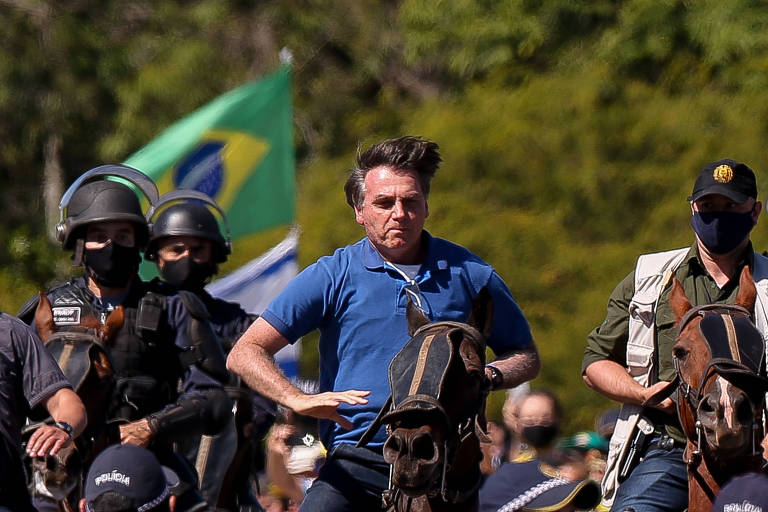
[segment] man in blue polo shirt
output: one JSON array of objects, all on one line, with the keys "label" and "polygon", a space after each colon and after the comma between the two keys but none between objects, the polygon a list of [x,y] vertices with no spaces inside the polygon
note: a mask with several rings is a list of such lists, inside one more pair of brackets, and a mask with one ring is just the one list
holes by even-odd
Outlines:
[{"label": "man in blue polo shirt", "polygon": [[[321,438],[330,452],[317,480],[308,491],[301,511],[375,510],[380,507],[381,493],[388,485],[388,467],[380,452],[386,437],[382,428],[365,449],[353,446],[374,419],[388,396],[387,364],[409,339],[405,314],[409,296],[433,320],[466,321],[473,297],[486,286],[494,300],[494,325],[487,343],[499,357],[485,369],[493,389],[515,386],[536,376],[541,365],[527,322],[508,289],[492,267],[462,247],[430,235],[423,228],[428,212],[427,199],[431,180],[441,161],[436,143],[421,138],[403,137],[380,142],[361,154],[345,185],[347,201],[354,209],[356,221],[365,228],[366,238],[318,260],[295,278],[237,342],[228,359],[228,367],[257,391],[300,414],[321,418]],[[273,353],[315,329],[320,329],[320,394],[308,395],[295,388],[274,365]]]}]

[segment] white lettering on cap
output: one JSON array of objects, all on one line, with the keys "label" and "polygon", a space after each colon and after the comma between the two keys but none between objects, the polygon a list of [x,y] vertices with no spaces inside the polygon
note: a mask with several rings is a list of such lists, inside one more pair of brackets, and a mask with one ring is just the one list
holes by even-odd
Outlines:
[{"label": "white lettering on cap", "polygon": [[113,470],[109,473],[104,473],[100,475],[95,478],[95,482],[96,486],[100,486],[104,483],[108,483],[113,482],[119,483],[128,487],[130,486],[130,477],[121,473],[117,470]]},{"label": "white lettering on cap", "polygon": [[742,501],[744,502],[738,503],[733,503],[725,504],[723,508],[724,512],[762,512],[762,507],[758,505],[753,504],[746,500]]}]

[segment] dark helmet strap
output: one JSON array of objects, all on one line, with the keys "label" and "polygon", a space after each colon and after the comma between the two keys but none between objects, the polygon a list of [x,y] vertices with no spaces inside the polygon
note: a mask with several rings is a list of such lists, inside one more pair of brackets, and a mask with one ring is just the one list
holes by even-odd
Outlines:
[{"label": "dark helmet strap", "polygon": [[72,261],[73,266],[80,266],[83,264],[84,246],[84,238],[78,238],[75,243],[73,256]]}]

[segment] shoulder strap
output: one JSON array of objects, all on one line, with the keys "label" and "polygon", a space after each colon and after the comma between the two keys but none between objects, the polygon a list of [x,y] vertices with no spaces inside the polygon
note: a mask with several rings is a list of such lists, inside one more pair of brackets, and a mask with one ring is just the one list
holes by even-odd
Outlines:
[{"label": "shoulder strap", "polygon": [[635,293],[636,297],[639,293],[655,295],[656,299],[670,281],[674,272],[683,261],[690,249],[688,248],[683,248],[674,250],[657,253],[642,255],[638,258],[635,271]]}]

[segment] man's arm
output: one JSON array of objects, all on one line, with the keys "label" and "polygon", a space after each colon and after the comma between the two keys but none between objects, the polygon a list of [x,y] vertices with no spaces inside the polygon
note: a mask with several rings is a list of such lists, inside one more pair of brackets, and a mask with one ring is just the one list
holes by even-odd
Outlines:
[{"label": "man's arm", "polygon": [[174,440],[190,435],[204,434],[213,435],[221,431],[231,416],[231,404],[221,384],[230,376],[225,367],[225,359],[217,338],[208,319],[208,312],[203,303],[191,293],[181,291],[176,295],[168,297],[165,309],[169,326],[173,330],[175,346],[181,349],[178,361],[183,369],[182,390],[175,402],[138,420],[119,427],[122,443],[147,447],[155,438]]},{"label": "man's arm", "polygon": [[313,395],[305,394],[289,381],[275,363],[274,354],[290,342],[263,318],[258,318],[235,344],[227,359],[227,368],[241,377],[246,384],[260,394],[300,414],[334,421],[344,428],[349,429],[353,427],[352,423],[337,412],[337,408],[341,403],[354,404],[366,404],[369,391],[349,390],[338,392],[327,392]]},{"label": "man's arm", "polygon": [[54,425],[45,425],[37,429],[31,436],[27,445],[27,453],[33,457],[37,456],[54,455],[63,447],[70,443],[73,439],[81,434],[85,428],[87,421],[85,407],[76,393],[68,388],[61,388],[42,402],[44,406],[56,423],[65,423],[72,427],[73,431],[71,437],[69,432]]},{"label": "man's arm", "polygon": [[[669,383],[661,381],[649,387],[645,387],[637,383],[629,374],[626,369],[616,362],[608,360],[602,360],[591,363],[584,371],[583,379],[587,386],[591,388],[610,399],[622,403],[641,405],[655,393],[665,387]],[[675,414],[675,403],[668,397],[655,407],[668,413]]]},{"label": "man's arm", "polygon": [[[502,382],[496,389],[509,388],[515,387],[523,383],[534,379],[539,373],[541,369],[541,363],[535,343],[530,345],[522,349],[510,352],[500,358],[489,363],[500,371],[503,377]],[[491,369],[486,368],[486,373],[492,381]]]}]

